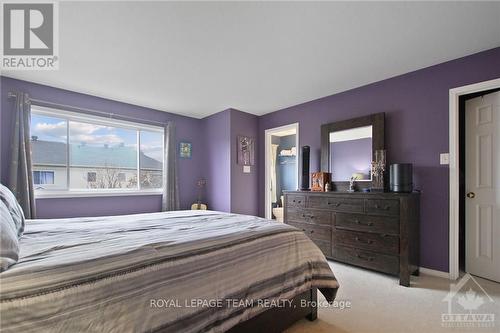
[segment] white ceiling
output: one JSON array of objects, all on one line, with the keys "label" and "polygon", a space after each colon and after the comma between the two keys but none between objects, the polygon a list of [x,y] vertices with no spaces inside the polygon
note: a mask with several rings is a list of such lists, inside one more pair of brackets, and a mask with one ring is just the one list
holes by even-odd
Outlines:
[{"label": "white ceiling", "polygon": [[60,7],[60,71],[27,71],[7,72],[3,75],[199,118],[209,115],[230,107],[259,115],[484,50],[500,46],[500,2],[479,3],[475,2],[323,2],[319,3],[289,2],[186,2],[182,3],[164,2],[61,2]]}]

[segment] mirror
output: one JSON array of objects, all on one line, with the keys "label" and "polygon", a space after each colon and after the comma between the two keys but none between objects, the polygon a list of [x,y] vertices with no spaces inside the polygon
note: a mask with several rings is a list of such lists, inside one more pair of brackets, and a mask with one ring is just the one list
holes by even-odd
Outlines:
[{"label": "mirror", "polygon": [[372,187],[371,163],[374,159],[376,150],[385,150],[385,113],[376,113],[376,114],[324,124],[321,127],[321,171],[332,173],[332,183],[334,191],[343,191],[349,189],[349,181],[351,177],[355,176],[358,184],[357,190]]},{"label": "mirror", "polygon": [[329,171],[332,176],[332,181],[349,181],[353,176],[356,181],[371,181],[372,144],[373,127],[372,125],[331,132],[329,134],[330,150],[329,154],[330,156]]}]

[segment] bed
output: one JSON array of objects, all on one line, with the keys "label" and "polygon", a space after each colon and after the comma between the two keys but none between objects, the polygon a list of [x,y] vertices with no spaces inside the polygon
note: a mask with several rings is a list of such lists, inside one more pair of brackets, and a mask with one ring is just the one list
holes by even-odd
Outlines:
[{"label": "bed", "polygon": [[316,289],[322,292],[327,300],[333,301],[339,285],[320,250],[299,230],[287,225],[256,217],[211,211],[178,211],[108,217],[37,220],[27,220],[24,234],[20,240],[19,262],[0,275],[0,294],[1,330],[5,332],[36,331],[67,332],[88,331],[111,332],[243,332],[265,327],[279,331],[304,316],[314,320],[317,310],[314,303],[300,301],[316,301]]}]

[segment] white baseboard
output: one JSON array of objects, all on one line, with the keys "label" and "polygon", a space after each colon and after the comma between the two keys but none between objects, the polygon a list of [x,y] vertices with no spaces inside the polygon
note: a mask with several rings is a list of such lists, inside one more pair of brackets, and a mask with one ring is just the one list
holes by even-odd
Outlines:
[{"label": "white baseboard", "polygon": [[420,273],[432,276],[434,276],[449,279],[450,279],[450,274],[447,272],[436,270],[431,269],[422,267],[420,267],[419,270]]}]

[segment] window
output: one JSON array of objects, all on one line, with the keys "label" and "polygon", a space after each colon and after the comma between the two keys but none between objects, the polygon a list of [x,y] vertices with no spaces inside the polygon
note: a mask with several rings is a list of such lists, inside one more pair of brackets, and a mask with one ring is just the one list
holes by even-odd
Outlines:
[{"label": "window", "polygon": [[[66,175],[67,171],[67,162],[65,138],[67,131],[67,121],[64,119],[43,114],[39,114],[33,113],[31,117],[31,142],[32,150],[33,176],[35,189],[42,190],[40,189],[61,190],[67,188],[67,179]],[[51,184],[41,183],[40,176],[40,172],[48,169],[53,173]],[[45,186],[37,186],[39,185],[47,185]]]},{"label": "window", "polygon": [[54,172],[52,171],[33,171],[33,181],[35,185],[53,185],[54,183]]},{"label": "window", "polygon": [[[49,190],[53,191],[80,192],[92,193],[150,191],[162,188],[163,162],[163,128],[135,123],[36,106],[32,106],[31,129],[31,140],[34,182],[38,193]],[[51,171],[44,171],[49,167]],[[46,184],[51,186],[37,186]]]},{"label": "window", "polygon": [[140,183],[142,188],[147,188],[151,189],[156,188],[162,188],[162,181],[163,159],[159,157],[163,156],[163,133],[148,132],[144,131],[140,133],[140,144],[141,148],[140,161]]}]

